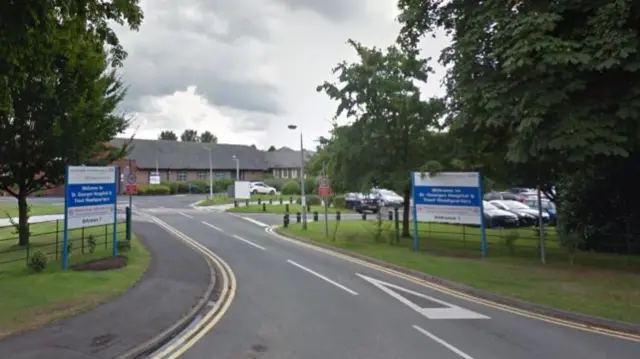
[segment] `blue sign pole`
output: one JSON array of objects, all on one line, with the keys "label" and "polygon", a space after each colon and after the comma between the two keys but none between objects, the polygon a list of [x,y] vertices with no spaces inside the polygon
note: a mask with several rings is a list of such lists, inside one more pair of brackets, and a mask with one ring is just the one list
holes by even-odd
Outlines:
[{"label": "blue sign pole", "polygon": [[62,258],[63,264],[63,270],[67,270],[69,262],[68,243],[69,240],[68,235],[68,210],[69,202],[70,190],[68,182],[69,176],[69,166],[66,166],[65,171],[65,193],[64,212],[63,223],[64,221],[63,240]]},{"label": "blue sign pole", "polygon": [[413,199],[413,204],[411,207],[413,218],[413,231],[414,229],[413,237],[414,241],[413,242],[413,247],[414,251],[419,251],[419,236],[418,227],[417,212],[416,205],[417,201],[415,197],[416,197],[415,184],[415,172],[411,172],[411,189],[412,193],[410,197]]},{"label": "blue sign pole", "polygon": [[[114,214],[113,227],[112,225],[113,230],[112,251],[112,256],[114,257],[118,255],[117,246],[117,196],[114,205]],[[119,175],[119,167],[115,167],[115,178],[120,178]]]},{"label": "blue sign pole", "polygon": [[484,206],[483,201],[484,203],[483,197],[481,173],[478,173],[478,190],[480,198],[480,213],[481,247],[481,253],[482,257],[486,257],[487,253],[487,247],[486,228],[484,214]]}]

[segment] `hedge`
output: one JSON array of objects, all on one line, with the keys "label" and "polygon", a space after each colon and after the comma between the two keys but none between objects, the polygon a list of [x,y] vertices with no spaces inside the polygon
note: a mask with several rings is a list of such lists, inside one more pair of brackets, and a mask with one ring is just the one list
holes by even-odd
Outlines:
[{"label": "hedge", "polygon": [[[170,189],[170,194],[182,194],[187,193],[204,194],[209,193],[209,180],[197,180],[196,181],[186,182],[164,181],[160,184],[167,187]],[[235,182],[231,179],[224,179],[220,180],[215,180],[213,183],[213,193],[226,193],[228,186],[233,184]]]},{"label": "hedge", "polygon": [[167,195],[171,193],[171,189],[167,186],[163,185],[140,185],[137,189],[137,194],[140,195]]}]

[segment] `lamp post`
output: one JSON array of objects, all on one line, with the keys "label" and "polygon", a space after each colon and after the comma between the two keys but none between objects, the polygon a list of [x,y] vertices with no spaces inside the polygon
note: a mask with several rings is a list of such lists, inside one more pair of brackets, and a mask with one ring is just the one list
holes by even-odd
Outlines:
[{"label": "lamp post", "polygon": [[212,158],[211,147],[206,147],[204,148],[208,150],[209,160],[209,198],[213,198],[213,179],[212,162]]},{"label": "lamp post", "polygon": [[[300,131],[300,148],[301,156],[300,171],[301,193],[302,218],[302,226],[303,230],[307,230],[307,222],[306,203],[305,192],[304,169],[304,155],[303,138],[302,131]],[[297,125],[288,125],[288,129],[293,130],[297,130]]]},{"label": "lamp post", "polygon": [[239,163],[239,159],[235,156],[237,155],[232,155],[233,159],[236,163],[236,181],[239,181],[240,179],[240,174],[239,167],[240,169]]}]

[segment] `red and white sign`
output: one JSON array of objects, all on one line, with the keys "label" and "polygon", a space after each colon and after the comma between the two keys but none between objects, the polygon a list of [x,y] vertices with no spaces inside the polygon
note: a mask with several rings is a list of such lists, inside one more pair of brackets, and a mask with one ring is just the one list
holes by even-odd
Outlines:
[{"label": "red and white sign", "polygon": [[127,194],[132,195],[138,194],[137,193],[137,185],[135,184],[129,184],[127,185],[126,186],[126,190]]},{"label": "red and white sign", "polygon": [[331,187],[324,185],[320,185],[319,188],[318,192],[320,197],[330,197],[333,195]]}]

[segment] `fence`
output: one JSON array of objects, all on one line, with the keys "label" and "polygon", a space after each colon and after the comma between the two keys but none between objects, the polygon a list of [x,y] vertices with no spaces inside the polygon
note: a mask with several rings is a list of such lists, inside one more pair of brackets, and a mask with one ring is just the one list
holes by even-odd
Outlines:
[{"label": "fence", "polygon": [[[609,238],[600,238],[597,248],[582,241],[569,241],[558,234],[555,227],[545,225],[542,242],[539,229],[537,227],[486,228],[487,258],[507,258],[534,261],[540,261],[543,252],[547,263],[570,263],[587,267],[615,269],[640,272],[640,236],[618,235],[609,235]],[[390,211],[379,216],[363,214],[344,214],[339,212],[328,215],[332,225],[325,226],[323,214],[315,212],[308,214],[308,237],[317,239],[340,240],[365,243],[386,244],[413,249],[414,226],[413,221],[409,221],[408,236],[403,236],[402,213],[399,217]],[[451,224],[420,222],[417,229],[420,251],[440,255],[475,258],[481,257],[481,231],[479,227]],[[284,214],[283,221],[284,227],[301,222],[301,213]],[[294,231],[300,231],[299,227],[295,227]],[[328,228],[328,235],[324,234]]]},{"label": "fence", "polygon": [[[0,266],[23,262],[28,263],[31,255],[37,251],[41,251],[48,256],[50,260],[62,260],[64,233],[64,224],[63,219],[49,222],[30,224],[31,235],[27,246],[20,246],[18,235],[14,226],[0,228]],[[68,248],[70,255],[86,255],[104,251],[111,255],[111,247],[114,233],[112,224],[73,229],[68,230]],[[127,220],[117,222],[116,232],[117,238],[125,238],[127,231]]]}]

